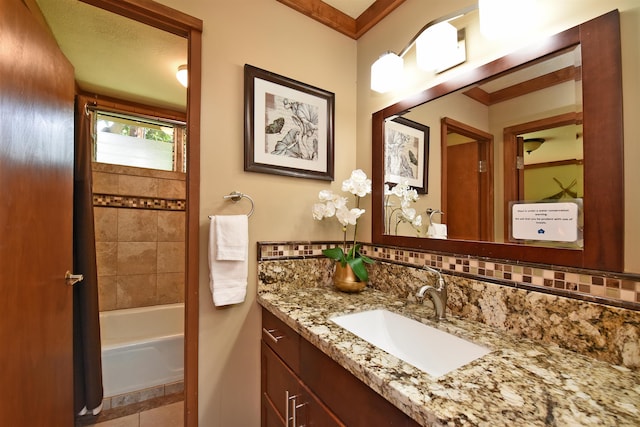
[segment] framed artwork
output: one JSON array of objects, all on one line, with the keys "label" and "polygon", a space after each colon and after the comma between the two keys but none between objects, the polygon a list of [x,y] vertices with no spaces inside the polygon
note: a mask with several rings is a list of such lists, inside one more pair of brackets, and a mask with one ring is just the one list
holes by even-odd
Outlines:
[{"label": "framed artwork", "polygon": [[406,180],[411,187],[415,188],[418,193],[426,194],[428,181],[429,130],[428,126],[401,117],[397,117],[392,120],[386,121],[384,126],[385,130],[384,152],[385,182],[392,186]]},{"label": "framed artwork", "polygon": [[244,70],[245,143],[244,170],[247,171],[333,181],[334,177],[334,114],[335,94],[246,64]]}]

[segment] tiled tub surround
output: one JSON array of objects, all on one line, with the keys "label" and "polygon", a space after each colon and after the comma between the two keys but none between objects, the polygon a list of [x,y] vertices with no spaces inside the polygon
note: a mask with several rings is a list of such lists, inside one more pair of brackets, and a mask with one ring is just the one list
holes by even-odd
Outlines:
[{"label": "tiled tub surround", "polygon": [[[640,372],[532,340],[505,333],[494,327],[453,316],[446,322],[437,323],[432,320],[433,310],[429,307],[375,288],[375,284],[358,294],[347,294],[335,291],[330,284],[331,265],[325,258],[259,262],[259,303],[369,386],[423,425],[537,426],[552,425],[609,426],[636,426],[640,419]],[[370,345],[328,320],[330,316],[383,307],[491,348],[491,353],[451,373],[436,379]],[[426,279],[425,272],[404,266],[404,281],[423,283]],[[467,285],[454,279],[453,289]],[[457,289],[452,296],[454,302],[459,298]],[[387,263],[377,263],[379,269]],[[636,328],[640,322],[634,316]],[[410,276],[407,270],[415,270]]]},{"label": "tiled tub surround", "polygon": [[100,311],[184,302],[185,242],[185,214],[186,182],[184,173],[162,171],[97,163],[93,163],[93,184]]}]

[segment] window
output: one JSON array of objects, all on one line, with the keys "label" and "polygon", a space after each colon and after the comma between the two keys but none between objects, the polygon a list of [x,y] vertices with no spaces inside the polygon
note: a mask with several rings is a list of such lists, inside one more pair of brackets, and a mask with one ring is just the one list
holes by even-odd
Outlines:
[{"label": "window", "polygon": [[97,162],[170,171],[186,172],[186,128],[185,123],[158,119],[152,119],[142,116],[109,112],[97,110],[93,115],[95,135],[94,158]]}]

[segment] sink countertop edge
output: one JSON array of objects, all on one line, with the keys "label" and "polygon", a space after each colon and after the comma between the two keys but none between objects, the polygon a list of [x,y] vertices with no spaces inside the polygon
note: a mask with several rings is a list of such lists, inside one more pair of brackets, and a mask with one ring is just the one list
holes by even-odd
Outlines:
[{"label": "sink countertop edge", "polygon": [[[576,353],[498,332],[483,324],[452,318],[445,322],[432,322],[433,311],[428,307],[404,301],[372,289],[356,294],[345,294],[329,288],[290,288],[280,283],[276,290],[258,289],[258,303],[295,330],[299,334],[405,413],[423,425],[513,425],[514,421],[544,426],[550,418],[557,423],[578,422],[582,425],[634,425],[640,418],[640,374],[627,368],[617,367]],[[442,377],[435,378],[364,341],[331,321],[332,316],[368,310],[384,308],[414,319],[491,349],[490,353]]]}]

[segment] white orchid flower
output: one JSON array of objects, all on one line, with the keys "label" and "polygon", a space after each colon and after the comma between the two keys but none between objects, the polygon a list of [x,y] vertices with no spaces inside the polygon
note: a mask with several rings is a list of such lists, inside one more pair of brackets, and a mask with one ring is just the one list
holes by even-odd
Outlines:
[{"label": "white orchid flower", "polygon": [[334,199],[335,197],[334,193],[330,190],[321,190],[318,196],[320,200],[326,201],[330,201]]},{"label": "white orchid flower", "polygon": [[406,181],[405,182],[395,185],[391,191],[392,194],[400,198],[403,198],[406,191],[407,186]]},{"label": "white orchid flower", "polygon": [[348,225],[355,225],[358,219],[366,210],[355,208],[351,209],[343,208],[336,211],[336,217],[341,224],[346,227]]},{"label": "white orchid flower", "polygon": [[405,194],[405,199],[406,199],[412,202],[416,202],[419,198],[417,191],[418,190],[412,189],[407,189],[406,193]]},{"label": "white orchid flower", "polygon": [[327,215],[327,208],[325,204],[321,203],[317,203],[313,205],[312,210],[313,218],[317,220],[321,220],[326,217],[328,217],[331,215]]},{"label": "white orchid flower", "polygon": [[350,178],[342,182],[342,191],[347,191],[359,197],[363,197],[370,193],[371,193],[371,180],[367,178],[366,174],[362,170],[358,169],[353,171]]},{"label": "white orchid flower", "polygon": [[335,207],[336,211],[337,210],[345,208],[348,202],[347,198],[343,196],[336,196],[331,202]]},{"label": "white orchid flower", "polygon": [[404,207],[403,206],[402,213],[403,217],[408,221],[411,222],[413,221],[416,215],[416,211],[414,208]]}]

